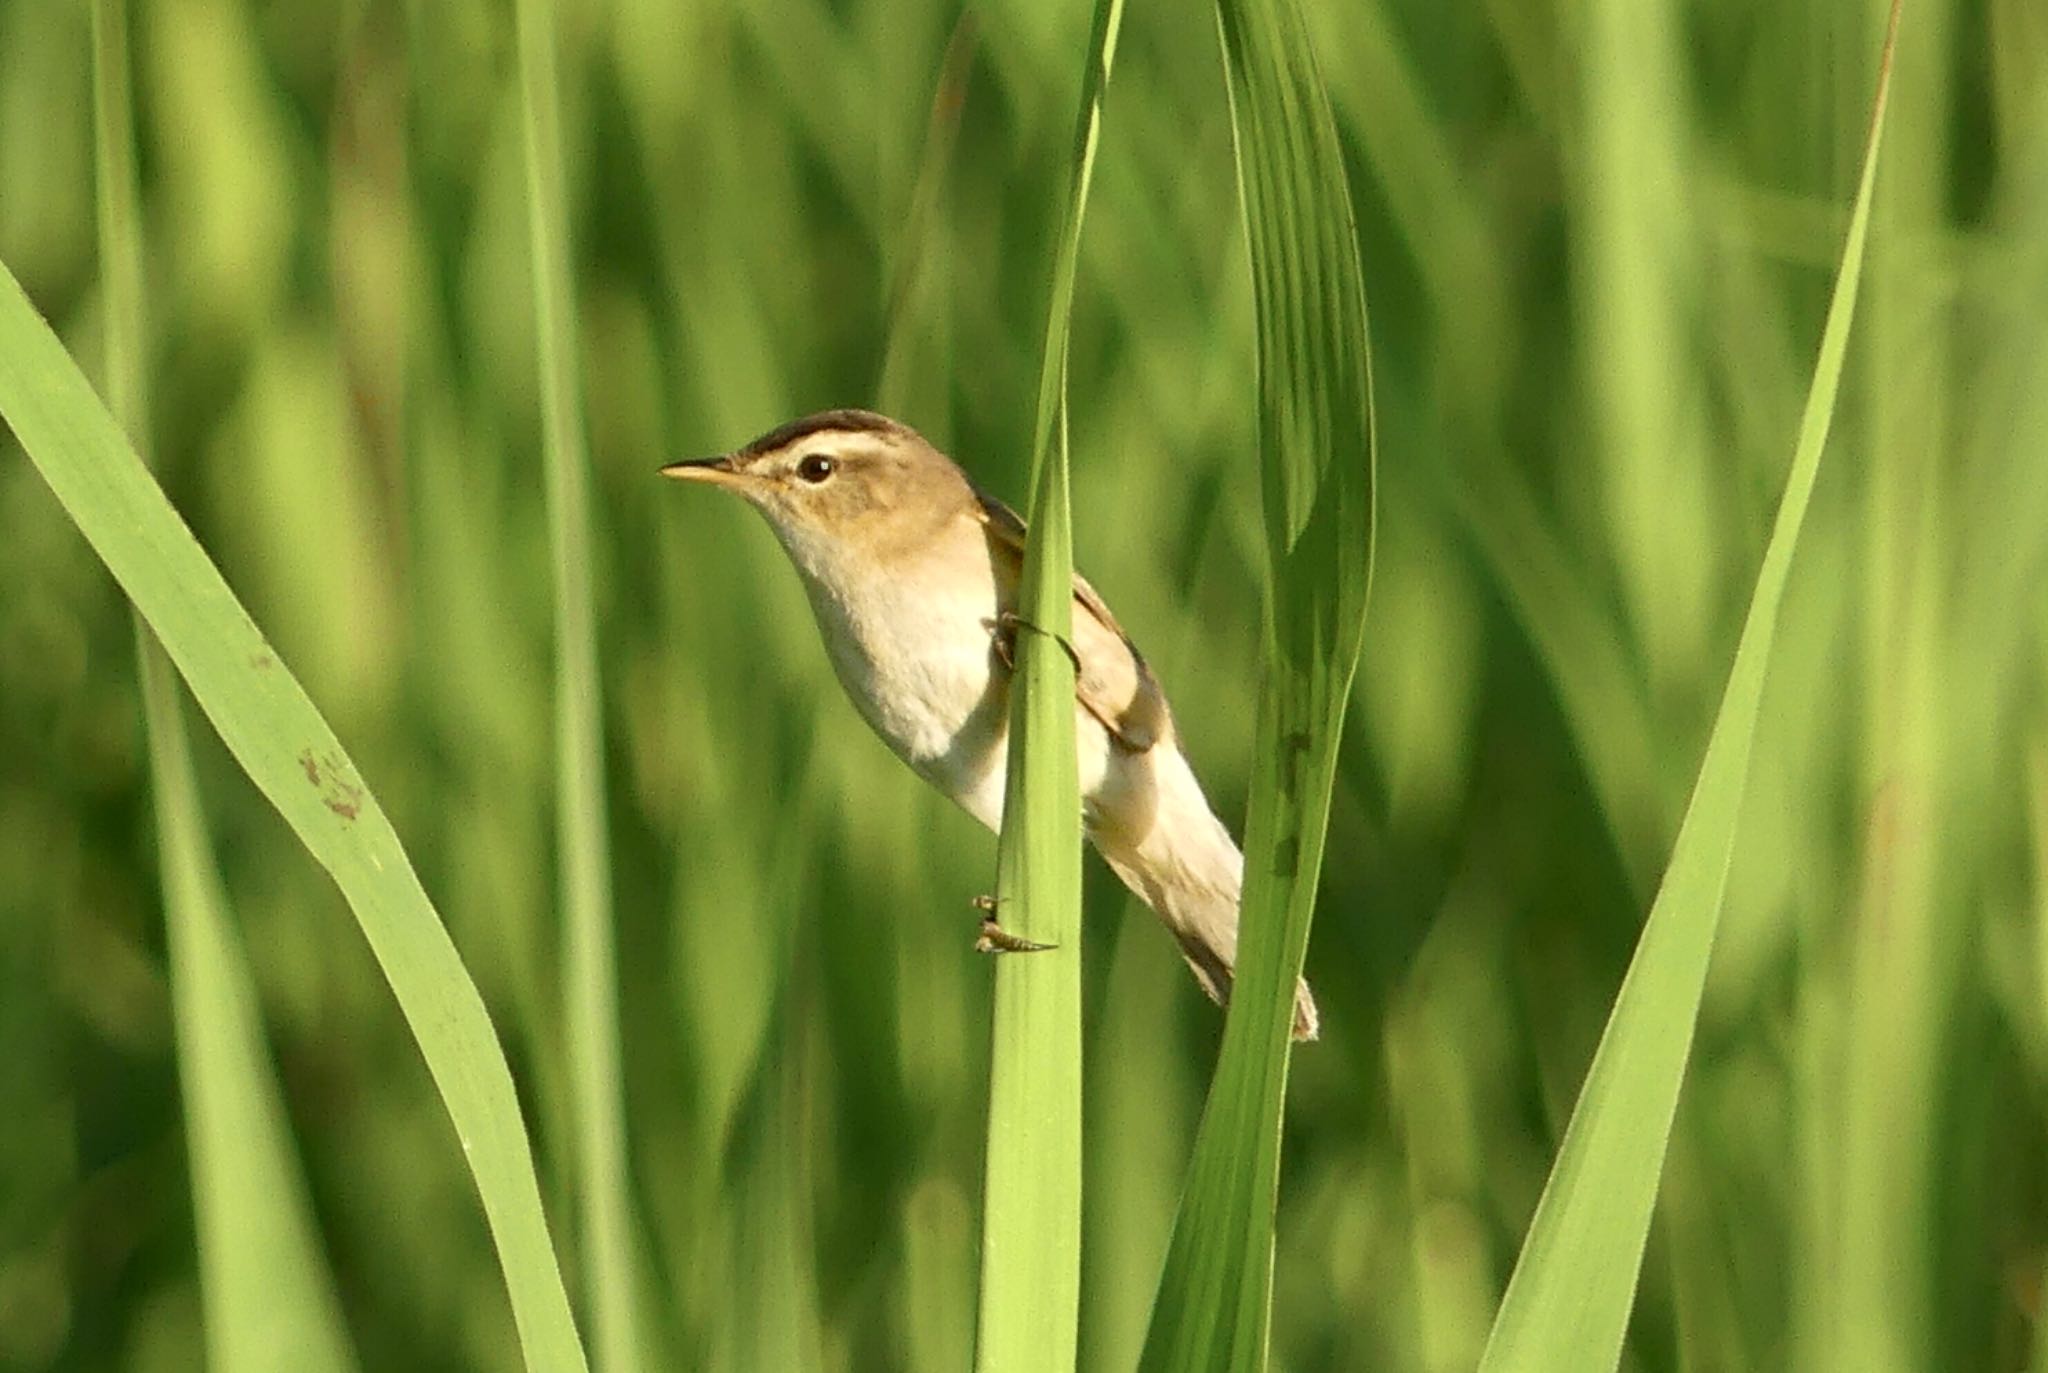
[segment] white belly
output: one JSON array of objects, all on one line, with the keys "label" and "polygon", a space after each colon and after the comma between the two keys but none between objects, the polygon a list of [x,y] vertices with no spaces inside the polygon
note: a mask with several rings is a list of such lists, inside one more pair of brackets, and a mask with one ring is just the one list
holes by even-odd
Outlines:
[{"label": "white belly", "polygon": [[[993,581],[976,578],[938,596],[915,596],[896,591],[863,606],[858,617],[834,599],[814,591],[813,598],[832,666],[860,713],[899,757],[991,830],[1000,826],[1006,774],[1009,673],[995,653],[992,629],[999,611]],[[1095,719],[1076,707],[1076,723],[1082,795],[1091,799],[1101,789],[1113,764],[1107,733]]]}]

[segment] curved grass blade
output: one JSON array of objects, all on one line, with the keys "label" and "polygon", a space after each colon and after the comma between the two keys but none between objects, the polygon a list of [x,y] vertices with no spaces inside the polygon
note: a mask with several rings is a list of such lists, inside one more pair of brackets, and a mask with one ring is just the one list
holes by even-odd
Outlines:
[{"label": "curved grass blade", "polygon": [[1065,213],[1056,250],[1036,417],[1027,544],[1019,591],[1019,614],[1036,631],[1020,633],[1013,691],[1004,820],[998,843],[997,916],[1011,933],[1051,949],[997,959],[976,1363],[979,1373],[1067,1373],[1075,1366],[1078,1332],[1081,1226],[1081,831],[1074,714],[1075,668],[1063,645],[1071,636],[1072,563],[1066,413],[1067,346],[1081,230],[1122,11],[1122,0],[1098,0],[1093,17]]},{"label": "curved grass blade", "polygon": [[1204,1112],[1140,1367],[1149,1373],[1264,1368],[1267,1353],[1280,1144],[1293,1000],[1309,937],[1342,723],[1362,643],[1371,567],[1374,489],[1370,361],[1362,274],[1337,132],[1295,0],[1219,0],[1218,7],[1257,313],[1259,421],[1266,538],[1271,573],[1248,821],[1239,967],[1219,1059]]},{"label": "curved grass blade", "polygon": [[623,1097],[614,918],[609,872],[598,657],[591,587],[587,457],[580,395],[573,372],[578,354],[563,192],[552,6],[545,0],[518,0],[517,20],[520,84],[552,551],[555,613],[556,812],[564,923],[564,992],[570,1052],[585,1290],[600,1373],[627,1373],[641,1366]]},{"label": "curved grass blade", "polygon": [[[294,1148],[274,1068],[265,1046],[253,979],[228,911],[192,767],[176,677],[155,640],[138,616],[135,627],[165,917],[169,977],[198,1241],[208,1367],[238,1373],[288,1366],[314,1373],[346,1373],[356,1366]],[[103,284],[106,379],[116,414],[141,451],[147,449],[147,392],[143,359],[143,306],[125,12],[123,0],[95,0],[91,11],[98,239]]]},{"label": "curved grass blade", "polygon": [[1861,274],[1899,14],[1896,0],[1888,24],[1858,190],[1786,487],[1703,761],[1666,870],[1491,1332],[1481,1365],[1482,1373],[1613,1368],[1618,1363],[1718,923],[1767,667],[1789,571],[1832,419]]},{"label": "curved grass blade", "polygon": [[237,761],[342,889],[406,1017],[448,1110],[476,1181],[499,1255],[529,1369],[578,1370],[586,1366],[548,1234],[510,1072],[482,1001],[389,823],[338,740],[166,499],[10,270],[0,265],[0,410],[28,456],[147,622]]}]

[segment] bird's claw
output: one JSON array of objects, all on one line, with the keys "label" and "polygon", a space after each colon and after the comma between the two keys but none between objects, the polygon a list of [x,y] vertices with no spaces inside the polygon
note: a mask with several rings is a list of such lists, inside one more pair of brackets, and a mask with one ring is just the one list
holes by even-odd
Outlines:
[{"label": "bird's claw", "polygon": [[1003,610],[998,613],[991,627],[991,634],[995,650],[1006,671],[1015,672],[1017,632],[1021,629],[1047,635],[1060,645],[1070,660],[1078,677],[1082,671],[1078,652],[1067,638],[1049,633],[1011,610]]},{"label": "bird's claw", "polygon": [[1027,953],[1053,950],[1056,945],[1029,940],[1003,929],[994,917],[999,898],[991,895],[983,895],[975,898],[973,905],[983,913],[974,947],[979,952],[987,954],[1006,953]]}]

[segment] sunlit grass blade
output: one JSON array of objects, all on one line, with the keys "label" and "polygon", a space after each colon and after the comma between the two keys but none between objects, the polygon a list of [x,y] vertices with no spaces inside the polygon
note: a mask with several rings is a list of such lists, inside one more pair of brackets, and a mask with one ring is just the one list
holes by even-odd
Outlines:
[{"label": "sunlit grass blade", "polygon": [[1077,1354],[1081,1244],[1082,1147],[1080,810],[1075,728],[1075,666],[1065,646],[1071,637],[1072,564],[1065,401],[1068,338],[1082,225],[1122,11],[1122,0],[1097,0],[1090,37],[1065,208],[1054,261],[1035,425],[1028,537],[1019,591],[1019,614],[1029,628],[1018,634],[1004,818],[998,845],[996,916],[1011,933],[1051,949],[1000,956],[996,973],[976,1363],[981,1373],[1072,1370]]},{"label": "sunlit grass blade", "polygon": [[[245,1373],[285,1366],[321,1373],[343,1373],[355,1364],[262,1031],[260,1010],[244,951],[231,924],[192,767],[175,674],[139,616],[135,625],[145,732],[148,744],[172,1003],[199,1253],[208,1365],[225,1373]],[[107,390],[118,418],[144,452],[148,419],[139,218],[136,200],[124,0],[96,0],[92,7],[95,158]]]},{"label": "sunlit grass blade", "polygon": [[1270,574],[1251,788],[1236,986],[1141,1364],[1146,1373],[1263,1369],[1267,1357],[1280,1145],[1294,997],[1309,938],[1342,724],[1362,643],[1371,569],[1374,494],[1371,380],[1362,272],[1338,137],[1299,8],[1292,0],[1220,0],[1217,6],[1235,134],[1238,173],[1257,312],[1258,408],[1265,532]]},{"label": "sunlit grass blade", "polygon": [[1481,1373],[1613,1368],[1619,1359],[1718,923],[1767,668],[1790,567],[1831,424],[1862,268],[1898,18],[1895,2],[1886,36],[1858,190],[1786,487],[1698,777],[1666,871],[1579,1099],[1488,1341]]},{"label": "sunlit grass blade", "polygon": [[520,0],[517,10],[520,87],[553,564],[555,620],[556,812],[564,928],[564,991],[575,1117],[582,1262],[598,1368],[603,1373],[625,1373],[640,1366],[618,1013],[616,944],[609,867],[603,768],[602,714],[591,582],[587,459],[581,398],[575,371],[579,357],[562,182],[553,7],[549,0]]},{"label": "sunlit grass blade", "polygon": [[342,889],[407,1018],[454,1123],[495,1239],[529,1368],[581,1369],[584,1359],[548,1235],[512,1079],[485,1007],[388,820],[342,746],[156,485],[51,329],[36,312],[12,272],[0,266],[0,410],[32,462],[151,628],[236,759]]}]

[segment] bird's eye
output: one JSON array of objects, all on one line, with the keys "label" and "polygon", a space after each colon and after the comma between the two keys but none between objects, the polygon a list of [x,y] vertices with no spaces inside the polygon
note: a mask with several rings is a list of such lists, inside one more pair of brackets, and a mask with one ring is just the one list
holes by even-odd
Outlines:
[{"label": "bird's eye", "polygon": [[837,462],[828,455],[814,453],[807,456],[801,460],[796,469],[797,476],[808,483],[819,484],[830,478],[836,470]]}]

